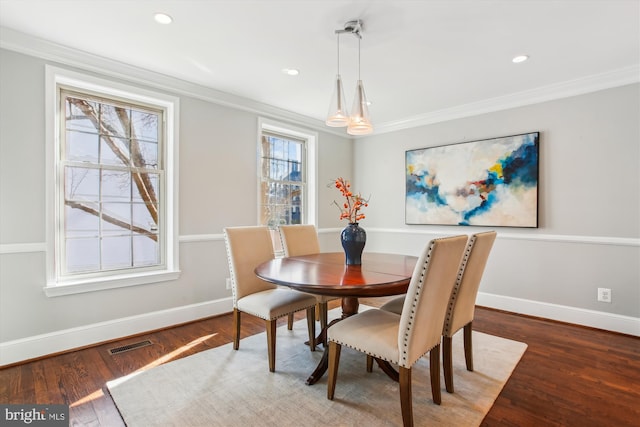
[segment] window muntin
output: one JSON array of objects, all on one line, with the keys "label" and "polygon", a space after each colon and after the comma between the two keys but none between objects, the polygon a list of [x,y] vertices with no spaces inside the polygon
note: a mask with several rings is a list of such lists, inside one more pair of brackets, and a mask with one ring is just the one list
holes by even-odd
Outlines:
[{"label": "window muntin", "polygon": [[161,268],[164,262],[162,254],[163,236],[161,232],[163,204],[161,188],[163,184],[164,172],[162,163],[164,110],[108,97],[97,97],[92,94],[60,89],[61,146],[59,168],[62,175],[59,192],[62,224],[58,237],[59,268],[58,278],[91,273],[121,272],[143,268]]},{"label": "window muntin", "polygon": [[305,222],[306,178],[306,149],[304,140],[293,137],[264,131],[261,138],[260,168],[261,172],[260,189],[261,196],[259,209],[260,223],[274,228],[280,225],[289,224],[300,224]]}]

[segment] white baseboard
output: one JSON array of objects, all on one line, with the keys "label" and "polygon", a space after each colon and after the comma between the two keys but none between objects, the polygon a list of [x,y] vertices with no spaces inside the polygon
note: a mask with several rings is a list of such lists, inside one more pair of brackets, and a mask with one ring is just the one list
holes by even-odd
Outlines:
[{"label": "white baseboard", "polygon": [[52,354],[146,332],[196,320],[232,311],[232,301],[230,297],[222,299],[123,318],[88,325],[25,338],[6,342],[0,343],[0,367],[11,364]]},{"label": "white baseboard", "polygon": [[[232,302],[231,297],[217,300],[175,308],[68,329],[7,342],[0,343],[0,367],[2,366],[103,342],[200,319],[232,311]],[[528,315],[592,327],[636,336],[640,336],[640,319],[633,317],[517,298],[478,292],[477,305]]]},{"label": "white baseboard", "polygon": [[637,336],[640,336],[640,318],[633,317],[598,311],[530,300],[479,292],[476,301],[477,305],[528,315],[570,323]]}]

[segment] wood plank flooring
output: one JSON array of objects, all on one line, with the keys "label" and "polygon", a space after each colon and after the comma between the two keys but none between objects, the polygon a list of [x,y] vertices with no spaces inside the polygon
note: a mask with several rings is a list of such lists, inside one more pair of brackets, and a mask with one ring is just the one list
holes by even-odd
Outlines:
[{"label": "wood plank flooring", "polygon": [[[476,311],[474,330],[525,342],[530,346],[481,425],[487,426],[638,426],[640,418],[640,338],[628,336],[508,313],[479,307]],[[231,342],[233,337],[231,315],[227,314],[199,321],[18,365],[0,369],[0,403],[19,403],[70,404],[70,426],[124,426],[119,414],[104,386],[109,380]],[[246,336],[264,331],[264,321],[243,315],[242,334]],[[114,355],[109,354],[108,349],[145,340],[151,340],[153,345]],[[366,299],[361,302],[378,307],[384,299]],[[265,370],[267,368],[265,342]]]}]

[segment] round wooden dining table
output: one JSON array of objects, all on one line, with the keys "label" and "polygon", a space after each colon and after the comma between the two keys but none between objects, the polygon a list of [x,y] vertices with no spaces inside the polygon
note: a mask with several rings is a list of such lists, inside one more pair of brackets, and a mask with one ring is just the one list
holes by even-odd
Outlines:
[{"label": "round wooden dining table", "polygon": [[[255,274],[263,280],[300,291],[313,294],[340,297],[342,298],[342,318],[357,314],[359,306],[358,297],[381,297],[406,293],[417,259],[413,256],[383,253],[363,253],[361,265],[345,265],[345,255],[341,252],[334,252],[272,259],[256,267]],[[326,371],[328,364],[328,356],[327,345],[322,359],[316,369],[307,380],[308,385],[314,384]],[[318,343],[326,343],[326,328],[315,341]],[[386,365],[380,365],[383,370],[393,376]],[[340,320],[335,318],[327,327]]]}]

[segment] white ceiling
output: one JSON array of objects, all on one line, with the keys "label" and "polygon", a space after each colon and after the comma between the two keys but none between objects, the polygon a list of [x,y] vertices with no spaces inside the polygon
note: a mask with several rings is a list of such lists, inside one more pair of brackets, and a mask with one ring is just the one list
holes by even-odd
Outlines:
[{"label": "white ceiling", "polygon": [[[324,121],[329,104],[336,67],[336,31],[348,20],[359,18],[365,22],[361,47],[361,76],[368,96],[373,125],[393,124],[471,104],[562,86],[572,82],[632,73],[632,80],[640,80],[640,0],[504,0],[500,1],[478,0],[419,1],[245,0],[222,1],[192,0],[155,1],[141,0],[0,0],[0,26],[60,44],[148,69]],[[350,107],[357,77],[357,39],[349,34],[341,37],[341,73]],[[153,19],[154,12],[165,12],[175,19],[171,25],[158,25]],[[519,65],[511,62],[513,55],[530,54],[530,60]],[[300,74],[294,78],[280,72],[285,67],[300,69]]]}]

